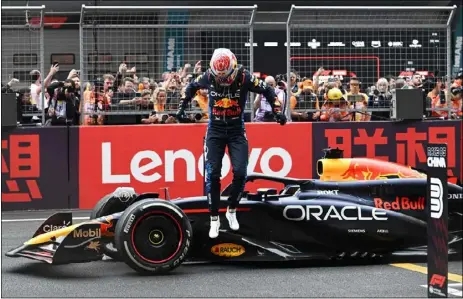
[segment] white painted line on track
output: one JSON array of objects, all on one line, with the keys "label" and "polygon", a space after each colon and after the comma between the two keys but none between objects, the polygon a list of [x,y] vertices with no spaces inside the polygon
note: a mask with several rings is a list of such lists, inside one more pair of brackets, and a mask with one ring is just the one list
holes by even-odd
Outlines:
[{"label": "white painted line on track", "polygon": [[[36,218],[34,219],[2,219],[1,221],[2,223],[15,222],[27,222],[44,221],[48,219],[49,218]],[[74,217],[71,219],[76,220],[88,220],[91,218],[87,217]]]},{"label": "white painted line on track", "polygon": [[[449,283],[448,286],[448,293],[449,295],[453,295],[458,297],[462,297],[463,296],[463,292],[460,290],[458,290],[462,288],[462,284],[460,283]],[[429,286],[427,285],[421,285],[422,287],[426,288]],[[459,289],[457,289],[458,287]]]}]

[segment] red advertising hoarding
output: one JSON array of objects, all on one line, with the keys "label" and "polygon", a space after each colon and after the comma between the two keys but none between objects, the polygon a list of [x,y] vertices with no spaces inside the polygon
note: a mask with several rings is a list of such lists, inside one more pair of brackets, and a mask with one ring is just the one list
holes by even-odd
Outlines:
[{"label": "red advertising hoarding", "polygon": [[[7,210],[77,208],[91,209],[100,198],[121,186],[132,186],[139,192],[159,192],[164,198],[164,187],[168,187],[170,197],[203,195],[203,141],[206,131],[207,124],[174,124],[170,125],[149,125],[33,128],[8,130],[2,130],[2,209]],[[412,122],[291,123],[284,126],[272,123],[250,123],[246,125],[250,146],[248,172],[299,178],[317,178],[316,163],[323,155],[322,150],[328,147],[339,147],[344,149],[344,157],[363,157],[380,159],[426,170],[425,148],[427,143],[446,143],[448,148],[448,177],[451,182],[463,181],[463,170],[461,157],[462,141],[461,121],[422,121]],[[229,155],[223,159],[223,180],[222,189],[231,182],[232,172]],[[258,187],[274,187],[280,189],[281,185],[253,184],[246,185],[246,190],[253,191]],[[355,173],[347,169],[346,174]],[[373,171],[371,177],[378,177]]]},{"label": "red advertising hoarding", "polygon": [[[313,143],[314,160],[320,156],[322,149],[329,147],[334,148],[338,147],[344,150],[344,157],[348,158],[355,157],[365,157],[394,162],[426,171],[426,159],[425,148],[428,143],[446,143],[448,148],[448,173],[449,181],[456,183],[458,178],[462,179],[461,152],[461,121],[422,121],[420,122],[358,122],[346,124],[337,123],[313,124],[313,138],[318,141]],[[313,168],[317,165],[314,161]]]},{"label": "red advertising hoarding", "polygon": [[[79,181],[80,209],[91,209],[100,198],[121,186],[132,186],[138,193],[147,192],[162,192],[161,188],[169,187],[169,196],[173,197],[203,195],[203,141],[206,131],[206,124],[190,125],[174,124],[172,125],[128,126],[80,127],[79,146]],[[268,124],[247,124],[246,128],[250,147],[249,156],[248,172],[257,172],[272,175],[295,177],[312,177],[311,137],[312,129],[311,123],[281,125],[270,123]],[[223,178],[222,188],[231,182],[232,176],[231,164],[227,153],[224,159],[222,172]]]},{"label": "red advertising hoarding", "polygon": [[2,128],[1,156],[2,184],[2,210],[52,209],[63,209],[68,208],[77,202],[78,195],[75,188],[76,182],[70,182],[69,171],[69,161],[77,162],[77,152],[68,148],[69,140],[68,136],[69,132],[66,127],[51,127],[46,128]]}]

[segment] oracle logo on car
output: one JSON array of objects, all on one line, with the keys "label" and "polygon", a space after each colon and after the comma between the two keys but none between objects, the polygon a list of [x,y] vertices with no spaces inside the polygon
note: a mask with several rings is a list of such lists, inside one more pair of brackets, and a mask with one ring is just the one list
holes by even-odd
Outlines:
[{"label": "oracle logo on car", "polygon": [[425,208],[425,198],[423,197],[419,197],[415,200],[410,200],[410,198],[406,197],[396,197],[396,198],[393,202],[385,201],[380,198],[374,198],[375,207],[380,209],[393,210],[424,210]]},{"label": "oracle logo on car", "polygon": [[[389,218],[385,216],[386,212],[379,210],[381,209],[374,208],[370,211],[366,210],[362,211],[362,206],[349,206],[339,207],[333,206],[325,207],[318,205],[309,205],[305,206],[299,205],[287,205],[283,211],[283,217],[292,221],[301,221],[305,220],[310,221],[310,220],[325,221],[331,219],[335,219],[349,221],[362,221],[373,220],[384,221]],[[324,208],[328,208],[327,212]]]},{"label": "oracle logo on car", "polygon": [[[164,151],[163,159],[156,151],[149,150],[139,151],[131,158],[130,165],[130,173],[114,173],[112,163],[111,146],[111,142],[105,142],[101,144],[102,162],[101,166],[102,176],[102,183],[109,184],[120,184],[132,182],[132,177],[137,181],[144,183],[152,183],[162,179],[162,175],[157,171],[153,171],[158,167],[164,165],[164,182],[175,182],[175,169],[174,165],[177,160],[182,160],[186,162],[186,180],[191,182],[196,181],[196,169],[203,177],[203,154],[197,159],[191,151],[186,149],[172,150],[168,150]],[[280,147],[271,147],[265,150],[261,148],[252,148],[249,156],[248,173],[254,172],[258,163],[263,173],[267,175],[282,176],[286,176],[291,171],[292,165],[292,158],[289,152]],[[226,176],[231,170],[231,164],[229,156],[226,153],[222,161],[222,178]],[[280,157],[283,162],[281,169],[273,170],[270,167],[270,159],[275,156]],[[145,159],[150,161],[147,163],[140,163]]]}]

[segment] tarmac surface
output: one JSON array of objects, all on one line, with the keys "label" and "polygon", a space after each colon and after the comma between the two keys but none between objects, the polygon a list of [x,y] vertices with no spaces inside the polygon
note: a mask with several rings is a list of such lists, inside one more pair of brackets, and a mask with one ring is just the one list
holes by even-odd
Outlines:
[{"label": "tarmac surface", "polygon": [[[31,211],[27,212],[2,212],[1,297],[126,297],[267,297],[353,297],[368,298],[389,297],[426,298],[426,258],[419,258],[412,262],[396,260],[381,264],[351,263],[292,263],[185,264],[166,275],[153,277],[139,275],[123,263],[112,261],[101,261],[88,263],[54,266],[21,258],[16,259],[5,257],[5,252],[20,245],[30,238],[41,222],[55,211]],[[462,297],[462,261],[449,261],[449,297]],[[83,221],[89,216],[89,211],[74,211],[74,224]]]}]

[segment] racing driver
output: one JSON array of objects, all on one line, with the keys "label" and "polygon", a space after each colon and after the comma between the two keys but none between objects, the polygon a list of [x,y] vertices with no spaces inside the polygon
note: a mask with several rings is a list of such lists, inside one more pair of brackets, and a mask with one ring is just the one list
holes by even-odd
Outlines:
[{"label": "racing driver", "polygon": [[[219,210],[221,187],[221,177],[222,161],[227,146],[230,155],[233,171],[232,187],[228,201],[230,202],[225,215],[232,230],[239,230],[239,224],[236,217],[236,208],[243,192],[246,180],[248,159],[248,141],[246,135],[244,123],[244,111],[249,91],[264,95],[268,99],[276,99],[277,97],[273,88],[252,75],[242,65],[238,65],[236,57],[229,49],[219,48],[214,51],[211,59],[209,68],[186,87],[185,94],[180,101],[177,118],[181,122],[186,119],[185,110],[198,89],[207,88],[209,97],[208,105],[209,113],[209,120],[206,134],[205,147],[206,189],[211,220],[210,225],[209,237],[214,238],[218,237],[220,227]],[[269,101],[276,121],[283,126],[287,121],[285,115],[275,107],[274,101]]]}]

